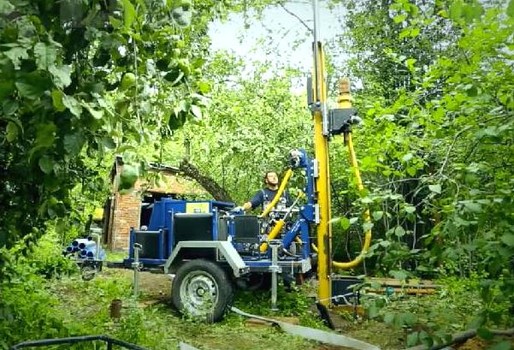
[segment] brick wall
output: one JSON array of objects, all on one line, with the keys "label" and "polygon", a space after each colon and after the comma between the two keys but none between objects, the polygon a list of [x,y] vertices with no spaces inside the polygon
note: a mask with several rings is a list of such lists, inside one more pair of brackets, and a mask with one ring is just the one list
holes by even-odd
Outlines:
[{"label": "brick wall", "polygon": [[108,209],[109,213],[110,223],[106,233],[108,248],[114,250],[121,250],[128,251],[130,238],[130,228],[133,227],[139,230],[141,211],[141,193],[150,190],[157,192],[182,194],[185,193],[194,194],[205,193],[205,191],[197,184],[170,174],[163,174],[162,180],[160,189],[143,182],[137,181],[132,191],[127,194],[121,194],[117,191],[119,178],[116,175],[122,171],[123,165],[117,161],[114,167],[114,173],[112,177],[112,191],[113,195],[111,203],[111,208]]},{"label": "brick wall", "polygon": [[124,250],[128,251],[130,230],[130,227],[139,228],[141,205],[141,200],[138,192],[134,191],[134,192],[127,194],[116,193],[114,203],[114,212],[112,226],[111,249],[116,250]]}]

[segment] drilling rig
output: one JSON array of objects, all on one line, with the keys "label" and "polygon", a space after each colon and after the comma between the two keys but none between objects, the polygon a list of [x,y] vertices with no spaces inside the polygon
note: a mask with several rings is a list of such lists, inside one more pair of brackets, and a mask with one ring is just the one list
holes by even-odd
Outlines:
[{"label": "drilling rig", "polygon": [[[229,308],[236,287],[271,290],[271,306],[276,309],[278,277],[293,278],[300,282],[304,276],[310,273],[318,278],[317,305],[325,310],[338,302],[339,296],[347,291],[348,282],[334,274],[334,268],[347,269],[357,266],[365,256],[371,240],[371,232],[367,230],[361,252],[354,260],[347,262],[332,261],[331,200],[329,158],[329,143],[334,137],[342,136],[349,150],[350,162],[356,177],[358,188],[363,189],[352,140],[352,128],[359,120],[351,102],[349,81],[345,79],[340,80],[337,108],[329,109],[327,103],[327,83],[324,52],[318,33],[319,14],[317,0],[313,0],[314,24],[313,71],[308,80],[308,103],[314,125],[314,158],[302,149],[292,149],[288,156],[288,168],[274,198],[260,215],[247,215],[232,203],[209,200],[192,201],[165,199],[155,202],[148,227],[131,230],[129,256],[124,262],[125,266],[137,269],[141,267],[162,268],[164,272],[173,276],[171,296],[173,305],[183,313],[213,321],[219,321]],[[275,207],[295,170],[305,177],[303,190],[290,207],[279,209]],[[370,221],[369,212],[365,211],[364,219]],[[263,226],[272,227],[265,232]]]}]

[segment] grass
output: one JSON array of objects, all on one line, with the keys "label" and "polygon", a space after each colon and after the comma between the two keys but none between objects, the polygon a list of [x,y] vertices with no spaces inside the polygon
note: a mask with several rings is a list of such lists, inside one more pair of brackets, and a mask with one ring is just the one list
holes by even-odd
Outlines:
[{"label": "grass", "polygon": [[[105,334],[150,349],[177,349],[181,341],[201,349],[239,349],[243,350],[296,349],[344,349],[340,347],[332,347],[287,334],[274,327],[250,324],[247,319],[230,312],[223,321],[215,324],[206,324],[183,317],[175,312],[169,304],[171,283],[166,275],[141,273],[141,294],[137,300],[132,295],[132,284],[133,272],[129,270],[106,268],[90,282],[82,281],[77,274],[59,279],[43,281],[44,289],[35,285],[33,290],[41,294],[47,294],[38,305],[38,319],[28,320],[26,324],[40,324],[41,329],[34,328],[33,334],[43,335],[52,334],[59,336]],[[464,330],[472,320],[480,306],[475,288],[467,288],[465,279],[443,281],[444,286],[438,294],[420,297],[409,297],[402,295],[364,295],[361,302],[368,312],[375,309],[372,320],[365,317],[353,318],[351,314],[337,311],[339,331],[343,334],[376,345],[385,350],[403,349],[410,334],[424,332],[431,336]],[[289,294],[279,287],[278,304],[279,312],[271,311],[269,294],[262,292],[240,292],[236,294],[235,306],[247,312],[259,315],[298,321],[302,325],[329,331],[318,316],[312,295],[314,286],[308,284]],[[122,299],[123,306],[120,319],[111,319],[110,306],[113,299]],[[45,312],[62,321],[62,325],[52,325],[39,320]],[[67,331],[49,332],[45,327],[65,327]],[[28,294],[26,303],[33,302],[34,298]]]}]

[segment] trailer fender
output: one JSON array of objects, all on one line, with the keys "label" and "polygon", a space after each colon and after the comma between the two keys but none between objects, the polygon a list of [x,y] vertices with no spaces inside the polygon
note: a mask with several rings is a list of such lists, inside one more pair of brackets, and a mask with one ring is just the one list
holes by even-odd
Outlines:
[{"label": "trailer fender", "polygon": [[180,241],[174,248],[172,253],[167,260],[164,266],[164,272],[168,274],[170,271],[173,264],[181,261],[181,251],[188,250],[211,248],[215,250],[216,254],[216,261],[228,263],[232,270],[235,277],[239,277],[249,272],[249,268],[242,259],[239,254],[231,243],[227,241]]}]

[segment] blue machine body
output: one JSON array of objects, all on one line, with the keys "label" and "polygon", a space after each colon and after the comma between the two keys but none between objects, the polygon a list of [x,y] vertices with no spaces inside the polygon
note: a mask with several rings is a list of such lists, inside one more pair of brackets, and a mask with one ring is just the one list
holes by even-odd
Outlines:
[{"label": "blue machine body", "polygon": [[[130,267],[134,259],[134,246],[137,242],[143,247],[139,254],[139,261],[145,266],[161,266],[165,264],[179,241],[230,241],[247,266],[253,271],[266,271],[271,265],[271,247],[264,252],[259,249],[262,243],[266,241],[266,232],[262,230],[262,219],[255,215],[246,215],[240,211],[234,211],[234,203],[216,201],[212,200],[198,201],[190,201],[165,198],[154,203],[148,227],[143,230],[132,228],[130,234],[129,258],[124,260],[125,266]],[[316,166],[307,156],[305,150],[293,150],[291,154],[291,168],[304,168],[306,181],[304,191],[306,204],[298,205],[293,215],[289,211],[287,224],[280,237],[282,247],[287,254],[281,256],[282,261],[296,261],[309,260],[311,256],[310,237],[310,224],[317,221],[317,211],[314,180],[314,170]],[[293,244],[299,246],[291,253],[287,253]]]}]

